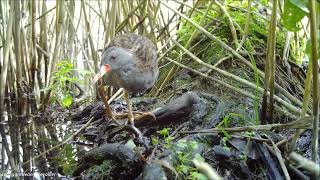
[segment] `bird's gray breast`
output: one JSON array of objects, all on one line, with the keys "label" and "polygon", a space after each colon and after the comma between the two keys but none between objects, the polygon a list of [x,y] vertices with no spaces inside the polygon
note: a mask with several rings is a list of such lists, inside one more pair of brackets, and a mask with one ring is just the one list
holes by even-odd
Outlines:
[{"label": "bird's gray breast", "polygon": [[118,74],[120,79],[119,82],[120,87],[122,87],[131,92],[137,93],[138,92],[143,92],[148,89],[152,87],[157,79],[159,74],[158,69],[146,69],[142,70],[138,68],[135,67],[137,66],[127,66],[120,69]]}]

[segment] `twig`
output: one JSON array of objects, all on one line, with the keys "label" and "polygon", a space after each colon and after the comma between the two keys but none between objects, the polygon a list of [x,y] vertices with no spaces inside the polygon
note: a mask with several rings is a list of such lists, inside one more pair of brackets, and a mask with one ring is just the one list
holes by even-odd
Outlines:
[{"label": "twig", "polygon": [[[208,37],[214,41],[225,49],[230,52],[236,57],[243,63],[249,67],[253,70],[256,68],[248,61],[235,50],[233,49],[218,38],[217,37],[213,35],[198,24],[196,23],[186,16],[178,11],[174,9],[169,5],[163,1],[159,1],[166,7],[174,12],[187,21],[194,26]],[[302,102],[287,91],[279,85],[280,84],[275,83],[275,87],[284,95],[289,99],[296,104],[300,106],[302,106]],[[264,74],[262,71],[258,70],[257,69],[258,74],[262,77],[264,78]]]},{"label": "twig", "polygon": [[311,121],[312,117],[307,117],[309,118],[301,118],[293,122],[285,124],[272,124],[253,126],[236,127],[230,128],[225,128],[223,129],[219,128],[215,128],[203,130],[191,131],[182,131],[178,133],[180,133],[184,134],[189,133],[187,134],[196,133],[205,133],[220,132],[224,131],[233,132],[254,131],[270,131],[275,129],[279,129],[298,128],[311,128]]},{"label": "twig", "polygon": [[235,45],[238,46],[239,42],[238,44],[238,39],[236,30],[233,24],[233,21],[229,14],[225,8],[221,3],[216,0],[212,1],[219,7],[221,11],[226,17],[233,39]]},{"label": "twig", "polygon": [[245,135],[231,135],[231,137],[238,138],[246,138],[252,140],[258,141],[262,142],[269,143],[272,141],[268,139],[259,138],[257,137],[253,137]]},{"label": "twig", "polygon": [[109,105],[113,100],[123,96],[123,88],[121,88],[107,101],[108,103]]},{"label": "twig", "polygon": [[[256,85],[244,79],[232,74],[220,69],[213,66],[207,63],[206,63],[200,59],[188,50],[181,45],[181,44],[174,40],[172,40],[174,43],[175,44],[185,52],[193,59],[200,64],[205,66],[229,78],[231,78],[251,88],[255,89],[257,88]],[[278,96],[275,95],[274,97],[276,101],[277,101],[286,107],[291,111],[297,114],[300,114],[300,109],[287,102],[283,100]],[[259,92],[263,92],[263,89],[260,87],[258,87]]]},{"label": "twig", "polygon": [[[35,19],[37,20],[41,19],[43,17],[55,9],[56,9],[56,6],[52,8],[47,11],[41,15],[37,18]],[[25,28],[31,25],[30,23],[29,23],[25,25],[24,28]]]},{"label": "twig", "polygon": [[[284,159],[282,160],[286,162],[285,166],[286,165],[288,169],[292,172],[294,172],[294,175],[298,177],[298,179],[305,180],[310,180],[308,179],[310,178],[305,175],[299,170],[290,164],[288,163],[287,159]],[[276,157],[276,153],[272,147],[266,144],[266,146],[271,154]]]},{"label": "twig", "polygon": [[298,165],[298,166],[306,170],[317,177],[319,177],[320,175],[320,165],[294,152],[293,152],[289,154],[289,159],[299,164]]},{"label": "twig", "polygon": [[286,179],[286,180],[290,180],[291,179],[290,177],[287,169],[281,154],[281,152],[278,148],[276,144],[272,141],[271,141],[275,152],[276,154],[276,156],[280,164],[282,170]]},{"label": "twig", "polygon": [[43,49],[37,44],[36,43],[36,48],[43,54],[48,58],[50,57],[50,54]]},{"label": "twig", "polygon": [[[294,136],[295,135],[291,135],[291,136],[281,140],[282,141],[280,141],[275,144],[279,147],[284,145],[283,144],[287,143],[287,142],[292,140]],[[303,130],[299,129],[296,131],[301,131],[299,134],[299,136],[305,132],[306,132],[306,129]]]}]

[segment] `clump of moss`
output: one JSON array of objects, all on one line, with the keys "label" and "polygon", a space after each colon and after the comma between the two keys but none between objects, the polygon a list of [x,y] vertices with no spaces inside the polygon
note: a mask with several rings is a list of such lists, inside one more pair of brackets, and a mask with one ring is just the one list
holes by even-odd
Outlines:
[{"label": "clump of moss", "polygon": [[112,162],[107,160],[105,161],[100,165],[96,165],[92,167],[88,170],[86,171],[85,176],[86,178],[91,179],[97,180],[104,179],[104,178],[109,176],[110,174],[111,168],[110,168],[112,164],[110,163]]},{"label": "clump of moss", "polygon": [[[251,13],[251,18],[247,40],[244,44],[244,48],[252,52],[257,51],[265,51],[266,49],[268,29],[269,22],[262,18],[261,16],[257,15],[258,11],[257,7],[252,7],[251,11],[256,13]],[[202,53],[197,56],[204,61],[212,64],[224,57],[230,54],[220,46],[210,39],[200,33],[191,43],[190,46],[191,47],[200,40],[203,40],[199,45],[191,50],[191,51],[196,54],[200,52]],[[229,33],[231,33],[225,16],[222,16],[221,12],[215,9],[208,10],[208,17],[206,17],[201,25],[207,29],[211,33],[224,42],[231,46],[234,44],[231,44],[233,40]],[[232,4],[236,3],[236,5],[240,9],[227,9],[230,16],[234,21],[234,23],[239,25],[244,30],[246,19],[246,13],[241,9],[247,9],[247,3],[236,2],[232,1],[226,3]],[[181,27],[177,33],[179,42],[183,45],[187,44],[195,29],[195,27],[186,21],[183,21]],[[279,55],[283,51],[283,47],[285,43],[285,33],[280,29],[278,29],[276,43],[277,52]],[[199,11],[203,13],[195,12],[191,19],[199,25],[207,9],[203,9]],[[239,41],[243,37],[238,28],[237,32]],[[205,40],[201,39],[205,37]]]}]

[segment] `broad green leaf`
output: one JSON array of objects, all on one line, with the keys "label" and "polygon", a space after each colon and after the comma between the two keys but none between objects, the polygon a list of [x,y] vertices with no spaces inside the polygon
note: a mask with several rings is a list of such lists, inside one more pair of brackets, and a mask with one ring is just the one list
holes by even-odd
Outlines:
[{"label": "broad green leaf", "polygon": [[65,94],[62,99],[63,106],[66,107],[70,107],[72,103],[73,99],[71,95],[69,94]]},{"label": "broad green leaf", "polygon": [[309,13],[308,4],[308,0],[290,0],[290,1],[293,5],[297,7],[306,13]]},{"label": "broad green leaf", "polygon": [[284,12],[282,15],[282,21],[283,25],[287,30],[295,32],[301,29],[301,28],[298,23],[305,17],[306,13],[304,10],[303,10],[298,6],[290,2],[295,0],[285,0],[284,7]]}]

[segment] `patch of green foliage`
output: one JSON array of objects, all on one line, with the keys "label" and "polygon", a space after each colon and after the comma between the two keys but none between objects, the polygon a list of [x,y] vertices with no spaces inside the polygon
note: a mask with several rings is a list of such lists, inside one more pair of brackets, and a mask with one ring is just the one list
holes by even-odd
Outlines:
[{"label": "patch of green foliage", "polygon": [[[198,171],[195,167],[194,167],[189,164],[192,164],[192,159],[190,159],[191,156],[194,150],[198,148],[198,143],[195,141],[193,141],[179,140],[177,146],[182,150],[179,150],[175,151],[175,152],[177,156],[177,162],[175,168],[181,178],[185,179],[189,179],[196,180],[194,179],[201,180],[199,179],[204,180],[208,179],[205,175],[199,172]],[[199,161],[204,162],[204,158],[202,158],[200,154],[196,154],[194,158],[195,159]]]},{"label": "patch of green foliage", "polygon": [[[56,101],[62,106],[67,108],[71,106],[73,102],[72,89],[72,84],[77,83],[81,83],[82,80],[87,76],[91,74],[92,74],[92,72],[84,70],[78,69],[73,68],[73,64],[68,61],[70,60],[61,60],[56,64],[57,70],[53,73],[52,77],[53,79],[53,83],[47,88],[41,90],[51,90],[51,99],[52,101]],[[79,74],[79,78],[75,78],[75,73]]]},{"label": "patch of green foliage", "polygon": [[155,145],[159,144],[165,147],[166,148],[171,148],[172,146],[172,142],[174,138],[175,137],[170,136],[170,132],[171,128],[165,128],[159,131],[156,131],[162,136],[162,140],[160,141],[158,137],[152,137],[151,141],[153,145]]},{"label": "patch of green foliage", "polygon": [[223,119],[216,127],[221,130],[224,135],[223,140],[223,144],[225,148],[228,148],[227,143],[227,142],[231,137],[231,135],[226,131],[223,129],[229,126],[230,120],[229,115],[228,115],[223,118]]},{"label": "patch of green foliage", "polygon": [[58,162],[57,163],[63,167],[63,172],[67,175],[72,175],[72,173],[74,170],[77,164],[76,159],[75,161],[76,156],[76,152],[75,148],[73,148],[71,144],[65,144],[61,150],[60,149],[59,156],[56,156],[54,160]]},{"label": "patch of green foliage", "polygon": [[104,178],[109,176],[111,169],[110,167],[112,166],[112,161],[106,160],[100,165],[96,165],[92,167],[88,170],[86,171],[85,175],[87,179],[97,180],[104,179]]},{"label": "patch of green foliage", "polygon": [[[170,132],[171,128],[164,128],[164,129],[157,131],[162,138],[162,139],[157,138],[159,137],[152,137],[151,141],[153,145],[159,145],[164,147],[168,149],[172,149],[175,153],[177,158],[177,160],[175,164],[175,168],[178,174],[180,179],[202,180],[207,180],[208,178],[203,174],[199,172],[196,168],[191,165],[192,163],[190,157],[195,149],[198,148],[198,143],[195,141],[193,141],[179,140],[175,148],[173,142],[174,137],[170,136]],[[200,154],[196,154],[194,158],[195,159],[199,161],[204,161]],[[179,150],[176,149],[179,148]]]}]

